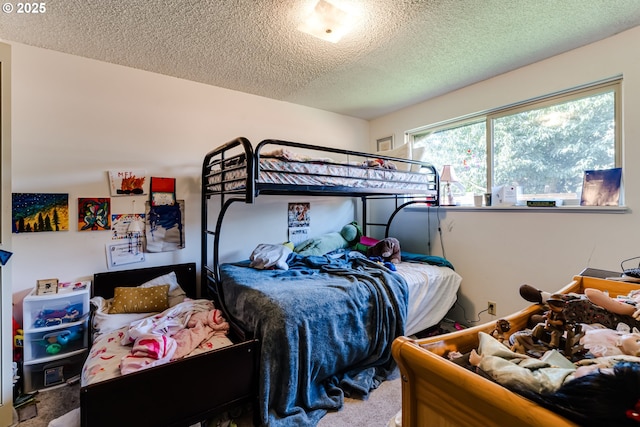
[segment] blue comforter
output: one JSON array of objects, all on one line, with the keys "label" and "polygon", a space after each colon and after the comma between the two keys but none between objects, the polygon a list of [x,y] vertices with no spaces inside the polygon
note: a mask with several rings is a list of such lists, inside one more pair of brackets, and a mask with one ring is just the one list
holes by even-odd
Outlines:
[{"label": "blue comforter", "polygon": [[408,288],[404,279],[358,253],[343,251],[337,257],[325,256],[303,257],[294,253],[288,257],[289,270],[257,270],[249,267],[249,262],[222,265],[220,269],[226,304],[230,314],[245,331],[254,333],[261,341],[259,392],[260,396],[260,419],[265,426],[315,426],[327,411],[341,408],[345,394],[365,396],[385,379],[395,366],[391,353],[391,345],[395,337],[403,334],[407,311]]}]

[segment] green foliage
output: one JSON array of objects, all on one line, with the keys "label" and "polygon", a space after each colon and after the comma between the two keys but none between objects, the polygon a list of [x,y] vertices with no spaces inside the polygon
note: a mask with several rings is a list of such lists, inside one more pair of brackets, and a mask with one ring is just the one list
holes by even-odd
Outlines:
[{"label": "green foliage", "polygon": [[[565,193],[580,194],[585,170],[607,169],[615,167],[615,106],[614,91],[545,107],[521,112],[493,119],[493,185],[521,185],[524,194]],[[482,117],[477,121],[462,124],[456,127],[415,136],[414,145],[427,147],[428,153],[424,156],[441,171],[444,164],[451,164],[466,192],[483,192],[487,187],[487,164],[486,121]]]}]

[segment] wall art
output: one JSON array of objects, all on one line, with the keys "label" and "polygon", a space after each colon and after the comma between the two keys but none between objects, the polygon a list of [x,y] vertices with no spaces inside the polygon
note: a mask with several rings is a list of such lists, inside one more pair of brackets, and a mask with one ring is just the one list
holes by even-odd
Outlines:
[{"label": "wall art", "polygon": [[110,198],[78,198],[78,231],[87,231],[110,230],[111,226],[110,209]]},{"label": "wall art", "polygon": [[60,231],[67,231],[69,228],[69,213],[68,194],[56,193],[12,193],[12,233]]}]

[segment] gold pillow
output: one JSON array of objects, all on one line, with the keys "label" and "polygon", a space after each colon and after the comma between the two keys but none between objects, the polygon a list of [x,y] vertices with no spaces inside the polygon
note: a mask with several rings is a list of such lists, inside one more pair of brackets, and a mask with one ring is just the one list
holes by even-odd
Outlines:
[{"label": "gold pillow", "polygon": [[110,314],[129,313],[159,312],[169,308],[168,299],[168,292],[170,285],[163,285],[146,288],[128,287],[115,287],[113,302],[109,312]]}]

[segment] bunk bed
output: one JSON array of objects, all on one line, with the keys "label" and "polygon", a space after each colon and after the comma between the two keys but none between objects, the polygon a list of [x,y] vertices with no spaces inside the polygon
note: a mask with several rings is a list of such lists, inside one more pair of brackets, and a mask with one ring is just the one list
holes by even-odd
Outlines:
[{"label": "bunk bed", "polygon": [[[253,340],[235,341],[232,335],[227,337],[214,337],[208,341],[212,349],[160,365],[120,375],[120,359],[131,351],[131,344],[119,350],[111,336],[119,336],[120,326],[130,322],[132,316],[145,320],[143,316],[158,317],[157,313],[136,313],[108,314],[93,305],[96,301],[113,299],[117,288],[131,288],[150,285],[157,286],[169,286],[177,292],[168,291],[168,300],[175,308],[191,301],[177,302],[185,297],[196,299],[196,263],[181,264],[99,273],[95,273],[92,288],[91,348],[90,355],[83,367],[80,394],[80,418],[82,427],[141,426],[188,426],[218,414],[236,405],[254,402],[256,393],[255,372],[257,368],[253,354],[257,352],[257,342]],[[230,372],[227,367],[242,365],[242,371]],[[195,300],[205,305],[206,300]],[[170,298],[178,298],[172,303]]]},{"label": "bunk bed", "polygon": [[[220,238],[225,218],[234,203],[254,204],[260,195],[340,196],[361,199],[362,228],[365,234],[374,226],[384,227],[384,236],[388,238],[392,220],[405,208],[417,204],[439,206],[439,178],[434,166],[425,162],[279,140],[265,140],[254,146],[245,138],[237,138],[210,151],[204,158],[202,173],[202,286],[222,309],[239,336],[260,341],[258,383],[258,422],[270,425],[314,425],[329,410],[341,408],[345,391],[366,396],[395,366],[389,349],[394,338],[404,334],[408,316],[408,301],[412,294],[405,278],[363,255],[347,250],[333,252],[331,256],[304,256],[294,253],[288,254],[285,269],[254,269],[246,259],[231,263],[220,263]],[[437,289],[440,281],[442,290],[434,295],[424,294],[423,300],[433,300],[442,311],[437,320],[429,319],[420,326],[436,324],[454,303],[461,279],[447,260],[429,255],[403,253],[404,259],[444,272],[444,281],[435,273],[423,279],[424,288]],[[372,202],[390,200],[393,207],[387,223],[376,223],[368,220]]]}]

